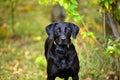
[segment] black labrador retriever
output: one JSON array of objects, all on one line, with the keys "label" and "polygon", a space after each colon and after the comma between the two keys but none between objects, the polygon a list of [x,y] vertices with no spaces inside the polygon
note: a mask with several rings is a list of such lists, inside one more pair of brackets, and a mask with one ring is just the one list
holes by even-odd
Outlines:
[{"label": "black labrador retriever", "polygon": [[79,31],[79,29],[75,24],[66,22],[61,22],[59,23],[55,23],[51,24],[46,27],[46,31],[48,35],[48,38],[46,39],[45,46],[45,55],[47,62],[47,80],[55,80],[56,77],[64,78],[64,80],[68,80],[69,77],[72,77],[73,80],[79,80],[78,74],[79,70],[79,62],[76,51],[74,46],[71,42],[71,34],[73,38],[77,38],[76,37]]}]

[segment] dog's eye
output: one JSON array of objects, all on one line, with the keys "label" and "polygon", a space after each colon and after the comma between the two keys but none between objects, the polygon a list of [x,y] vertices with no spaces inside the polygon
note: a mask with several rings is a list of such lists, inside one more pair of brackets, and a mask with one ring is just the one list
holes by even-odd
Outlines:
[{"label": "dog's eye", "polygon": [[70,29],[66,27],[65,30],[66,33],[70,32]]},{"label": "dog's eye", "polygon": [[59,28],[58,27],[57,32],[61,32],[61,29]]},{"label": "dog's eye", "polygon": [[55,33],[57,36],[61,34],[61,29],[59,28],[58,27],[55,31]]}]

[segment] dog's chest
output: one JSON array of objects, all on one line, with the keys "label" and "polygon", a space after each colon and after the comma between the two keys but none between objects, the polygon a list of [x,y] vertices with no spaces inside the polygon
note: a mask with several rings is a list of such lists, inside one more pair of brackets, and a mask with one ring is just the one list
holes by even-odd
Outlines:
[{"label": "dog's chest", "polygon": [[72,72],[71,70],[72,70],[70,66],[69,67],[70,60],[69,62],[69,57],[67,56],[63,56],[62,53],[60,57],[60,54],[57,60],[58,65],[59,64],[57,67],[57,75],[62,78],[67,77],[65,76],[70,76]]},{"label": "dog's chest", "polygon": [[62,73],[68,72],[68,70],[70,67],[69,63],[70,65],[72,61],[71,59],[70,61],[71,56],[70,58],[71,54],[71,52],[69,51],[71,51],[69,47],[65,46],[63,46],[57,45],[55,48],[55,55],[54,53],[55,57],[54,55],[55,59],[54,57],[54,63],[57,68],[60,72],[64,72]]},{"label": "dog's chest", "polygon": [[57,57],[57,59],[56,63],[59,63],[58,67],[60,67],[58,68],[62,70],[66,69],[67,69],[67,68],[69,61],[68,62],[69,57],[68,56],[64,54],[59,54],[58,52]]}]

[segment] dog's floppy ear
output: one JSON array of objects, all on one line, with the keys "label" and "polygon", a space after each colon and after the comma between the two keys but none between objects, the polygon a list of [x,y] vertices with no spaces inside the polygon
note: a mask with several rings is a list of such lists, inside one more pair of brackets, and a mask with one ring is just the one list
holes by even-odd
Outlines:
[{"label": "dog's floppy ear", "polygon": [[50,39],[53,39],[54,37],[54,28],[56,24],[55,22],[54,24],[50,24],[46,27],[46,31]]},{"label": "dog's floppy ear", "polygon": [[72,23],[68,23],[72,30],[72,37],[75,39],[79,31],[79,27],[76,25]]}]

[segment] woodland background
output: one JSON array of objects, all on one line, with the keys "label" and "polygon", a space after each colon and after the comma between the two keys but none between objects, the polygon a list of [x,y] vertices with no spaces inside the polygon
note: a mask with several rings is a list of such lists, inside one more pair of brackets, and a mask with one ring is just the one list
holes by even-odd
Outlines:
[{"label": "woodland background", "polygon": [[[51,23],[51,11],[53,10],[53,6],[57,4],[63,6],[66,12],[66,16],[65,21],[70,22],[72,22],[78,25],[80,29],[80,31],[78,35],[76,40],[72,39],[72,41],[74,44],[76,48],[80,62],[80,70],[79,74],[80,80],[120,80],[120,1],[118,0],[0,0],[0,80],[46,80],[47,75],[46,74],[46,61],[44,55],[44,43],[47,36],[45,29],[46,26]],[[60,80],[58,77],[56,80]]]}]

